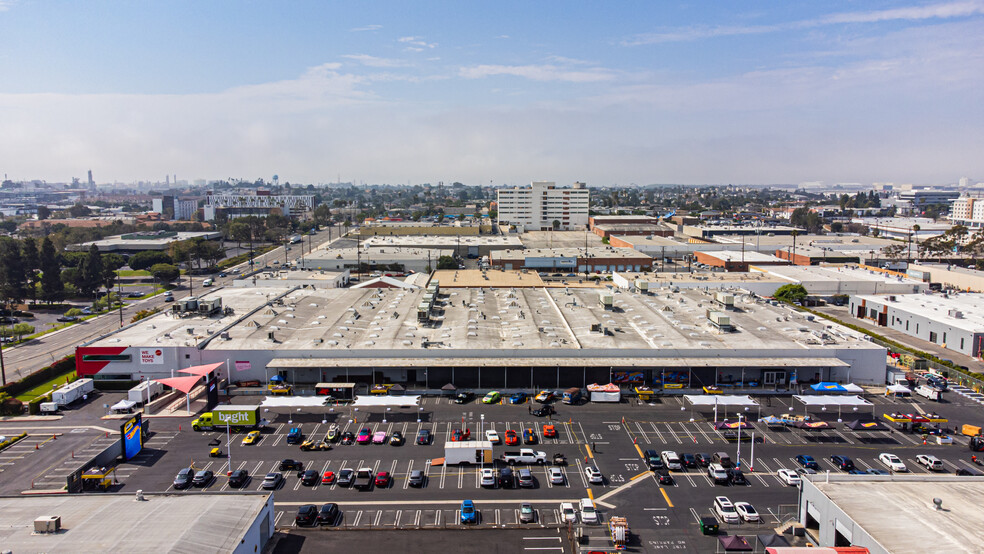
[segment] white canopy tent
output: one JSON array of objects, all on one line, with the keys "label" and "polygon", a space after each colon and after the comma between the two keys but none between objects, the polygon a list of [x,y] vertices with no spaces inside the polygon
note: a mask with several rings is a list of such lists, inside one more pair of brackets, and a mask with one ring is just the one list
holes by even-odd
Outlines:
[{"label": "white canopy tent", "polygon": [[[820,407],[821,411],[826,412],[829,406],[836,406],[838,411],[838,421],[841,421],[842,412],[844,408],[850,408],[852,412],[856,412],[863,408],[871,408],[872,412],[872,417],[874,417],[874,404],[858,396],[809,395],[794,395],[793,399],[803,404],[805,416],[811,407]],[[793,405],[788,410],[793,411]]]},{"label": "white canopy tent", "polygon": [[128,412],[134,408],[137,403],[133,401],[127,399],[123,399],[112,406],[111,410],[118,413]]},{"label": "white canopy tent", "polygon": [[[712,408],[714,412],[714,422],[718,421],[719,410],[724,414],[720,417],[723,419],[727,418],[728,407],[733,407],[732,411],[736,416],[741,415],[748,418],[747,414],[753,407],[757,408],[758,416],[761,417],[761,407],[758,402],[754,400],[748,395],[684,395],[684,402],[691,404],[691,416],[694,409],[708,408]],[[680,409],[686,409],[685,406]]]},{"label": "white canopy tent", "polygon": [[853,383],[850,383],[842,385],[845,390],[849,393],[854,394],[861,394],[865,391],[863,388]]},{"label": "white canopy tent", "polygon": [[886,387],[887,393],[892,395],[897,396],[901,394],[911,394],[911,389],[903,385],[899,384],[894,384]]}]

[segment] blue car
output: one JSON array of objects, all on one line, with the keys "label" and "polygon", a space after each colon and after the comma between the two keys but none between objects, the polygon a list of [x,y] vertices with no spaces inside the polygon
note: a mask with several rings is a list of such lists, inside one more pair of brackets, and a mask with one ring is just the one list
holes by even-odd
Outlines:
[{"label": "blue car", "polygon": [[524,392],[518,392],[510,396],[510,404],[521,404],[526,402],[527,396]]},{"label": "blue car", "polygon": [[302,436],[301,429],[298,427],[292,427],[289,432],[286,439],[287,444],[292,444],[301,442]]},{"label": "blue car", "polygon": [[460,520],[461,524],[473,524],[477,523],[477,513],[473,501],[469,500],[464,500],[461,505],[460,514]]},{"label": "blue car", "polygon": [[815,470],[819,470],[819,465],[813,457],[809,455],[797,455],[795,458],[796,462],[800,464],[803,467]]}]

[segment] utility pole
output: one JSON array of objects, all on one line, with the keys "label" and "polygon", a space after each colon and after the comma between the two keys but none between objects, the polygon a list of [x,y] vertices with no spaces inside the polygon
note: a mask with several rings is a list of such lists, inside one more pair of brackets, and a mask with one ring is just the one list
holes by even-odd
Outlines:
[{"label": "utility pole", "polygon": [[[122,328],[124,324],[123,321],[123,312],[122,291],[120,278],[118,271],[116,277],[118,288],[119,317],[120,321],[120,327]],[[109,291],[107,291],[107,299],[111,301],[111,297]]]}]

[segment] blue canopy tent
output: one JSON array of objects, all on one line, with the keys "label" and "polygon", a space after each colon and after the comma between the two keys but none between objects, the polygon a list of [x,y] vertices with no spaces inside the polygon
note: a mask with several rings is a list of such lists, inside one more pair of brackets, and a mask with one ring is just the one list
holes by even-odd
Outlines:
[{"label": "blue canopy tent", "polygon": [[846,388],[839,384],[834,382],[821,382],[811,386],[811,390],[812,389],[817,392],[836,392],[845,393],[849,391]]}]

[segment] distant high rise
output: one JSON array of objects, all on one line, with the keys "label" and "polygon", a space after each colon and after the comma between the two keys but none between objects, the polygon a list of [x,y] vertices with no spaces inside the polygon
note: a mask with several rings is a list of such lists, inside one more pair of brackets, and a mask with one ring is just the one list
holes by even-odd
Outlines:
[{"label": "distant high rise", "polygon": [[959,180],[959,185],[961,188],[965,188],[970,186],[972,184],[970,178],[966,177],[961,177]]},{"label": "distant high rise", "polygon": [[522,230],[573,230],[584,229],[588,223],[589,190],[584,183],[577,182],[571,187],[558,187],[552,182],[532,182],[530,187],[520,187],[497,190],[498,221],[500,225],[515,225]]},{"label": "distant high rise", "polygon": [[90,168],[88,171],[88,187],[91,189],[95,188],[95,184],[93,178],[92,170]]}]

